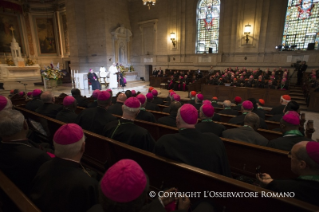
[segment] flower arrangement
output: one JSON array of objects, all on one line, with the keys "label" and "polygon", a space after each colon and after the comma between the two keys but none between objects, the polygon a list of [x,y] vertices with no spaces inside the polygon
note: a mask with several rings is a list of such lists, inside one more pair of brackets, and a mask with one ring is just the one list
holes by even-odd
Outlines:
[{"label": "flower arrangement", "polygon": [[50,66],[47,67],[46,70],[41,70],[41,74],[43,78],[47,80],[52,79],[57,80],[63,78],[64,75],[65,77],[65,73],[59,69],[59,68],[58,64],[55,68],[51,62]]},{"label": "flower arrangement", "polygon": [[14,66],[14,63],[12,59],[6,59],[6,64],[9,66]]},{"label": "flower arrangement", "polygon": [[26,62],[27,67],[28,66],[30,66],[34,65],[34,62],[30,59],[28,58]]}]

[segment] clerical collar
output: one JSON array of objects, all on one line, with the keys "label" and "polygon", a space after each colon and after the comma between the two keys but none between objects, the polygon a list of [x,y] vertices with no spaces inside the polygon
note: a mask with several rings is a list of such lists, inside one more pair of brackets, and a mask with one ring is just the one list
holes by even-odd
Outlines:
[{"label": "clerical collar", "polygon": [[259,106],[258,109],[263,109],[263,107]]},{"label": "clerical collar", "polygon": [[217,101],[212,101],[212,103],[217,103]]},{"label": "clerical collar", "polygon": [[249,113],[248,112],[244,112],[241,114],[245,115]]},{"label": "clerical collar", "polygon": [[252,130],[252,127],[248,125],[244,125],[244,127],[251,128]]},{"label": "clerical collar", "polygon": [[310,175],[306,176],[299,176],[298,179],[307,180],[319,182],[319,175]]},{"label": "clerical collar", "polygon": [[213,122],[212,119],[204,119],[200,122]]},{"label": "clerical collar", "polygon": [[145,108],[143,107],[140,108],[141,111],[145,111]]},{"label": "clerical collar", "polygon": [[223,109],[231,109],[231,107],[226,107]]},{"label": "clerical collar", "polygon": [[298,130],[291,130],[286,132],[285,132],[283,136],[283,137],[294,136],[299,136],[303,137],[303,134]]}]

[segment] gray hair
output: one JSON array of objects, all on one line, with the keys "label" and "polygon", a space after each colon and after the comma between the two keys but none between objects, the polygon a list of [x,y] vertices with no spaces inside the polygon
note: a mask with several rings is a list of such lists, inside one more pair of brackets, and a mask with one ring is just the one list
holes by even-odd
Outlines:
[{"label": "gray hair", "polygon": [[131,108],[123,104],[123,112],[125,112],[131,114],[135,114],[141,109],[139,108]]},{"label": "gray hair", "polygon": [[45,103],[51,103],[53,98],[54,98],[53,94],[49,91],[46,91],[42,93],[41,96],[41,100]]},{"label": "gray hair", "polygon": [[247,113],[244,119],[244,124],[247,125],[251,126],[255,129],[258,129],[260,125],[260,120],[259,116],[256,113],[250,112],[248,113]]},{"label": "gray hair", "polygon": [[57,144],[54,140],[55,154],[56,156],[62,158],[71,158],[77,155],[81,150],[82,145],[85,141],[85,135],[83,135],[83,136],[78,142],[71,144],[65,145]]},{"label": "gray hair", "polygon": [[319,172],[319,164],[318,164],[310,158],[307,152],[306,147],[307,146],[301,146],[298,150],[297,152],[296,150],[296,155],[299,160],[301,160],[305,161],[307,165],[309,168],[309,169]]},{"label": "gray hair", "polygon": [[5,97],[6,101],[7,99],[7,103],[6,106],[1,110],[7,110],[7,109],[11,110],[12,108],[12,102],[9,98]]},{"label": "gray hair", "polygon": [[24,122],[25,119],[22,113],[16,110],[4,110],[0,112],[0,118],[1,116],[0,123],[0,137],[8,137],[18,133],[23,130]]}]

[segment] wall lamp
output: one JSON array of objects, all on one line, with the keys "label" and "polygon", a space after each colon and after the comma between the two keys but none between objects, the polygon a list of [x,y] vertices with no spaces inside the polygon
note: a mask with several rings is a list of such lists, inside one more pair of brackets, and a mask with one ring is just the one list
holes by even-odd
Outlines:
[{"label": "wall lamp", "polygon": [[249,41],[249,35],[251,32],[251,25],[249,25],[249,22],[246,26],[245,24],[244,34],[246,35],[245,42],[246,40],[246,45]]},{"label": "wall lamp", "polygon": [[176,35],[173,31],[170,35],[170,38],[174,47],[176,47],[176,43],[177,43],[176,39]]}]

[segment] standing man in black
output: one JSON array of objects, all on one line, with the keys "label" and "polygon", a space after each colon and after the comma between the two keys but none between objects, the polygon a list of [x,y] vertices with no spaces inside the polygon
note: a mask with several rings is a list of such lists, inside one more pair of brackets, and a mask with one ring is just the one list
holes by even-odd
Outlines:
[{"label": "standing man in black", "polygon": [[307,68],[306,61],[303,61],[299,67],[298,70],[298,75],[297,73],[298,80],[297,85],[301,85],[302,83],[303,74],[306,70]]}]

